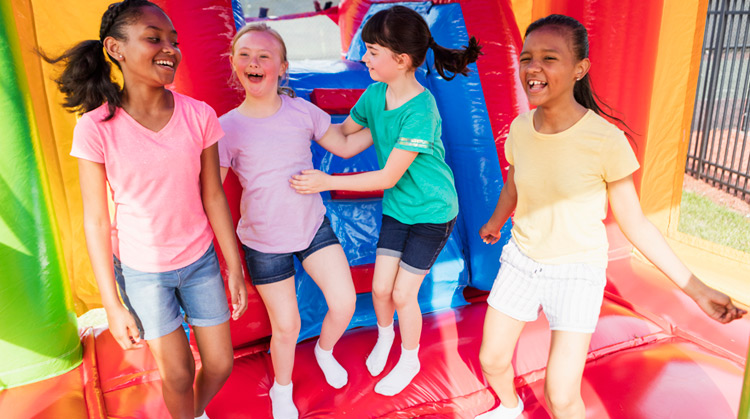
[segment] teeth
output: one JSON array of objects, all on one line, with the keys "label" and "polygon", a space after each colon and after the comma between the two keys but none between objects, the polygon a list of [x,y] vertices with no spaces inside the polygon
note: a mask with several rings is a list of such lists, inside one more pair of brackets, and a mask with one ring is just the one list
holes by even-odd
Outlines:
[{"label": "teeth", "polygon": [[170,61],[164,60],[158,60],[154,62],[159,65],[164,65],[169,67],[173,67],[174,65],[174,63]]},{"label": "teeth", "polygon": [[547,84],[541,81],[535,80],[531,80],[533,81],[529,81],[528,84],[530,86],[542,85],[546,85]]}]

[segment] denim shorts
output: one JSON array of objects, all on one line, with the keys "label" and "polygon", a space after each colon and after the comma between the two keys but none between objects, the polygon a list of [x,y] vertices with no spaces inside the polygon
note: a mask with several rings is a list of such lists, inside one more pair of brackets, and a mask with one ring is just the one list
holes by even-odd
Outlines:
[{"label": "denim shorts", "polygon": [[419,223],[411,225],[402,223],[394,218],[383,214],[376,254],[401,258],[399,266],[409,272],[422,275],[427,274],[445,245],[455,225],[456,218],[446,223]]},{"label": "denim shorts", "polygon": [[294,265],[294,255],[302,262],[313,253],[323,248],[340,243],[332,228],[329,219],[324,216],[323,222],[313,238],[311,243],[306,249],[299,251],[287,253],[266,253],[255,250],[243,245],[245,256],[246,265],[253,285],[263,285],[281,281],[287,278],[294,276],[296,272]]},{"label": "denim shorts", "polygon": [[185,321],[192,326],[205,327],[218,325],[228,321],[230,314],[223,281],[213,243],[201,258],[185,267],[169,271],[152,273],[138,271],[128,267],[114,257],[114,265],[115,277],[124,303],[135,318],[142,339],[149,340],[164,336],[174,331],[182,324],[183,318],[180,308],[184,311]]}]

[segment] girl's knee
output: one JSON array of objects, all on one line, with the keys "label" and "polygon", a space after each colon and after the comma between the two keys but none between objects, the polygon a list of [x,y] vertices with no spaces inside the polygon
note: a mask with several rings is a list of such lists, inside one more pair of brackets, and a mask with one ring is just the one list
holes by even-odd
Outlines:
[{"label": "girl's knee", "polygon": [[545,385],[545,398],[548,406],[556,416],[567,416],[567,412],[574,411],[578,405],[582,403],[580,392],[572,388],[555,388],[549,385]]},{"label": "girl's knee", "polygon": [[232,371],[233,365],[233,356],[224,356],[217,359],[211,359],[210,363],[205,361],[207,360],[202,360],[203,362],[202,368],[203,374],[207,374],[213,377],[226,381],[230,375]]},{"label": "girl's knee", "polygon": [[480,350],[479,359],[483,372],[487,375],[495,375],[504,373],[510,370],[512,373],[511,358],[505,355],[507,354],[498,353],[497,349],[493,350],[483,347]]},{"label": "girl's knee", "polygon": [[329,304],[329,313],[336,319],[342,321],[349,321],[353,315],[356,307],[356,294],[353,294],[338,298],[334,301]]},{"label": "girl's knee", "polygon": [[379,300],[383,301],[388,300],[392,300],[393,288],[390,284],[373,284],[372,290],[373,298]]},{"label": "girl's knee", "polygon": [[194,365],[189,368],[174,368],[169,371],[166,371],[161,374],[162,385],[168,388],[170,391],[178,393],[184,393],[190,391],[192,388],[195,376],[195,368]]},{"label": "girl's knee", "polygon": [[301,320],[296,316],[295,318],[288,319],[276,322],[275,327],[272,328],[272,338],[277,339],[285,343],[291,342],[296,343],[301,327]]},{"label": "girl's knee", "polygon": [[412,304],[418,305],[417,295],[397,288],[393,290],[392,296],[395,307],[398,309],[404,308]]}]

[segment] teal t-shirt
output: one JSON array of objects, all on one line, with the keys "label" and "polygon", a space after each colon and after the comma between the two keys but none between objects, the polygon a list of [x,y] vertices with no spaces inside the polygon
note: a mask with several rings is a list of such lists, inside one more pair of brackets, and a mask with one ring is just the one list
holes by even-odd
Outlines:
[{"label": "teal t-shirt", "polygon": [[371,130],[379,165],[383,169],[391,151],[395,148],[419,153],[402,177],[393,188],[385,190],[383,201],[383,214],[390,216],[405,224],[430,223],[445,223],[455,218],[458,212],[458,203],[453,174],[450,168],[445,161],[445,152],[441,137],[441,120],[434,98],[427,89],[396,109],[386,110],[386,84],[379,82],[369,86],[352,109],[350,115],[355,122]]}]

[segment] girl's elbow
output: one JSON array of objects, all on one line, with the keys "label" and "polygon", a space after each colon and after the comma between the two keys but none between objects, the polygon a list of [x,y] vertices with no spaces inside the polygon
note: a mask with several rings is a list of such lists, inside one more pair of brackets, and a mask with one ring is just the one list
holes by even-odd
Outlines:
[{"label": "girl's elbow", "polygon": [[83,225],[84,233],[88,236],[94,235],[99,232],[111,232],[111,223],[109,218],[99,217],[84,217]]},{"label": "girl's elbow", "polygon": [[356,155],[353,151],[347,150],[343,150],[337,153],[332,153],[343,159],[348,159],[353,157]]}]

